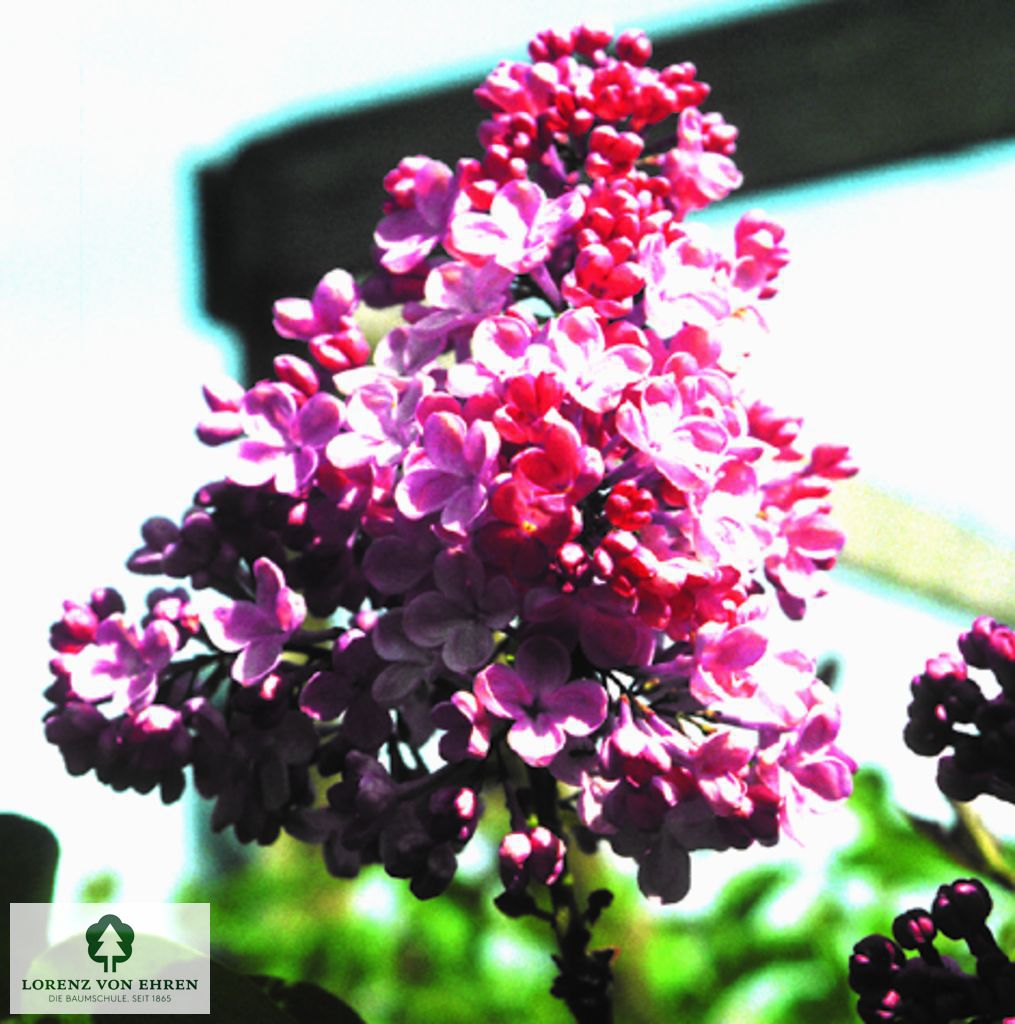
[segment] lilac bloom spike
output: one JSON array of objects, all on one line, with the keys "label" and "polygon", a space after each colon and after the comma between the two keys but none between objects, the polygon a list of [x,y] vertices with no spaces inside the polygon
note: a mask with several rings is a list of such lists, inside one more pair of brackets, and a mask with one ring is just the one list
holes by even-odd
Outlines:
[{"label": "lilac bloom spike", "polygon": [[[773,614],[802,617],[844,544],[831,516],[831,487],[855,472],[843,445],[804,447],[801,421],[770,408],[738,369],[765,326],[760,310],[787,258],[781,226],[755,210],[722,240],[686,218],[737,185],[734,127],[699,108],[710,92],[689,63],[654,71],[647,37],[584,27],[538,34],[526,60],[501,64],[481,87],[480,155],[450,164],[410,155],[387,174],[371,272],[362,284],[342,269],[325,274],[309,298],[280,299],[272,310],[276,333],[293,344],[272,359],[272,376],[244,390],[230,382],[207,387],[199,438],[231,455],[226,477],[202,486],[180,519],[149,518],[129,568],[186,582],[188,590],[153,589],[139,626],[126,626],[118,596],[98,590],[87,604],[68,603],[54,628],[46,730],[73,772],[93,771],[107,785],[179,797],[188,765],[200,794],[214,800],[213,828],[232,827],[241,841],[273,842],[281,829],[322,846],[329,871],[345,876],[376,860],[424,899],[445,889],[481,812],[480,788],[500,782],[512,817],[504,848],[506,912],[531,913],[531,885],[570,886],[555,806],[558,782],[573,786],[579,823],[636,863],[642,892],[672,902],[687,892],[689,851],[772,843],[807,811],[843,800],[855,765],[839,748],[837,706],[805,653],[775,647]],[[960,744],[941,764],[941,783],[957,798],[1013,792],[1002,740],[1015,715],[1015,633],[983,620],[962,643],[971,663],[994,673],[1002,695],[989,698],[956,662],[936,663],[919,679],[906,740],[929,755]],[[371,350],[364,334],[360,298],[397,316]],[[188,594],[207,587],[222,595],[211,613]],[[329,779],[326,806],[317,798],[311,773]],[[533,800],[515,791],[523,775]],[[560,991],[585,981],[562,976]]]}]

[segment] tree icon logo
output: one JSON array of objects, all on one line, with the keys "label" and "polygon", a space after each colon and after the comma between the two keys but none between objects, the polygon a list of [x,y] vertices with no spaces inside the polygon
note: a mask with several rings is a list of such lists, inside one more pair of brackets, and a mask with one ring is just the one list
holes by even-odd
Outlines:
[{"label": "tree icon logo", "polygon": [[85,935],[89,957],[95,962],[103,964],[104,973],[116,973],[116,964],[125,962],[132,956],[132,945],[135,934],[133,929],[114,914],[106,914],[88,928]]}]

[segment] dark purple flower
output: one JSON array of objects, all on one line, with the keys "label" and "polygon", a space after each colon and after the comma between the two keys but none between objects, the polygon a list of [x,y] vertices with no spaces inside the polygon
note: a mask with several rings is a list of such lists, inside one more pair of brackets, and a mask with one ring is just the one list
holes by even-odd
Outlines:
[{"label": "dark purple flower", "polygon": [[332,670],[315,672],[303,687],[299,700],[300,709],[317,721],[332,721],[343,718],[339,732],[349,746],[362,751],[375,752],[391,733],[390,713],[378,704],[371,694],[371,685],[384,664],[375,652],[369,636],[361,630],[351,628],[336,642],[332,650]]},{"label": "dark purple flower", "polygon": [[432,713],[432,720],[437,727],[446,730],[439,743],[439,753],[446,762],[453,763],[468,759],[482,760],[487,755],[490,745],[490,720],[483,706],[472,692],[462,690],[454,693],[450,699],[435,706]]},{"label": "dark purple flower", "polygon": [[394,609],[381,616],[371,633],[374,649],[381,658],[390,663],[379,673],[372,686],[373,698],[383,705],[392,706],[403,701],[425,681],[429,681],[437,675],[441,662],[437,653],[412,642],[406,634],[404,626],[404,610]]},{"label": "dark purple flower", "polygon": [[440,646],[443,662],[454,672],[465,673],[484,664],[494,652],[493,631],[505,627],[515,616],[518,606],[517,594],[507,579],[500,575],[487,582],[482,563],[475,555],[460,549],[440,552],[435,561],[433,571],[437,590],[418,595],[406,606],[403,621],[406,634],[412,642],[422,647]]}]

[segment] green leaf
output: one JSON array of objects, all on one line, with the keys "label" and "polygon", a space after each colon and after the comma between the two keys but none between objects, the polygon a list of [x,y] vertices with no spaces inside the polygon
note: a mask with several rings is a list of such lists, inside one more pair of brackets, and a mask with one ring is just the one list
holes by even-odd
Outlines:
[{"label": "green leaf", "polygon": [[[238,973],[213,960],[211,964],[210,997],[211,1015],[191,1014],[173,1015],[174,1024],[206,1024],[210,1021],[232,1021],[262,1024],[299,1024],[300,1019],[281,1008],[261,989],[255,980]],[[94,1024],[123,1024],[129,1020],[148,1021],[151,1015],[93,1014]],[[344,1018],[336,1018],[339,1024],[345,1024]],[[359,1018],[351,1018],[350,1024]]]},{"label": "green leaf", "polygon": [[279,978],[261,976],[250,978],[279,1006],[294,1020],[300,1024],[317,1024],[325,1021],[329,1024],[364,1024],[362,1018],[344,1002],[321,987],[309,982],[289,983]]},{"label": "green leaf", "polygon": [[0,887],[6,903],[47,903],[51,901],[59,852],[57,840],[51,831],[39,822],[13,814],[0,814]]},{"label": "green leaf", "polygon": [[[37,821],[13,814],[0,814],[0,890],[7,905],[14,903],[49,903],[52,899],[59,848],[56,838],[48,828]],[[6,926],[3,930],[5,947],[3,964],[10,965],[10,930]]]}]

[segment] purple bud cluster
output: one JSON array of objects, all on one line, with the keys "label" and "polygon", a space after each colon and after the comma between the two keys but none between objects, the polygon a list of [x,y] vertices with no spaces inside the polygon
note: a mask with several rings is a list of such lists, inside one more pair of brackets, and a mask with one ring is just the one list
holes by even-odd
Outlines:
[{"label": "purple bud cluster", "polygon": [[[857,1007],[861,1020],[868,1024],[941,1024],[973,1019],[974,1024],[1007,1021],[1015,1011],[1015,967],[999,948],[986,922],[993,905],[987,888],[977,879],[962,879],[940,887],[930,912],[916,908],[897,916],[892,927],[893,938],[873,934],[856,943],[849,964],[849,985],[859,996]],[[939,934],[964,942],[977,963],[975,973],[965,972],[954,958],[942,955],[934,944]]]},{"label": "purple bud cluster", "polygon": [[[908,708],[909,719],[904,732],[905,743],[913,752],[925,756],[939,756],[949,747],[952,752],[939,757],[937,781],[942,792],[953,800],[968,801],[984,793],[1015,803],[1015,631],[983,615],[975,620],[970,630],[960,636],[958,645],[961,657],[945,654],[929,660],[923,673],[911,683],[913,699]],[[970,668],[989,673],[995,683],[993,694],[988,695],[968,673]]]}]

